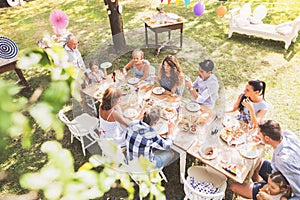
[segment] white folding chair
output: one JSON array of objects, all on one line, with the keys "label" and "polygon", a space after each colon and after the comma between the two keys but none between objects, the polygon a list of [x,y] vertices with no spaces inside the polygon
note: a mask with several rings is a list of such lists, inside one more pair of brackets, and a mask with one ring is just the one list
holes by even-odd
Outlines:
[{"label": "white folding chair", "polygon": [[71,133],[71,143],[73,143],[73,141],[74,137],[80,141],[81,142],[82,150],[85,157],[86,153],[85,150],[96,142],[95,140],[90,137],[89,129],[94,127],[95,129],[98,125],[98,118],[90,116],[89,114],[85,113],[82,114],[76,117],[71,121],[68,118],[64,113],[64,110],[60,110],[58,116],[61,121],[68,127]]},{"label": "white folding chair", "polygon": [[181,177],[183,181],[185,195],[184,200],[190,199],[191,200],[221,200],[224,198],[227,185],[226,179],[227,180],[226,176],[209,167],[199,166],[193,166],[188,169],[188,177],[193,177],[198,181],[208,183],[212,183],[216,188],[220,188],[218,193],[211,194],[198,191],[192,187],[192,185],[188,182],[183,173],[181,173]]}]

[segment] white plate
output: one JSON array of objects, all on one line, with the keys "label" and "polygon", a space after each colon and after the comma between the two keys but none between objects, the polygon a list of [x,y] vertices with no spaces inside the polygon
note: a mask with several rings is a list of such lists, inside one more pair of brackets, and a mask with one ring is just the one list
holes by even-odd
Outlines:
[{"label": "white plate", "polygon": [[141,80],[139,78],[134,77],[129,79],[128,78],[128,83],[134,85],[132,84],[136,84]]},{"label": "white plate", "polygon": [[101,64],[100,67],[104,69],[108,68],[112,66],[112,63],[108,62],[105,62]]},{"label": "white plate", "polygon": [[134,90],[134,86],[127,84],[122,84],[117,88],[121,90],[123,95],[125,95],[129,93],[129,92]]},{"label": "white plate", "polygon": [[[217,157],[218,153],[216,149],[217,148],[207,146],[203,146],[199,149],[199,153],[201,156],[202,157],[205,159],[210,160],[215,159]],[[213,152],[213,154],[211,155],[206,155],[205,152],[208,151],[208,148],[212,148]]]},{"label": "white plate", "polygon": [[189,102],[191,103],[186,104],[186,108],[188,111],[195,112],[199,111],[201,108],[201,106],[197,103],[193,102]]},{"label": "white plate", "polygon": [[159,134],[163,134],[168,132],[168,126],[166,122],[160,121],[154,126],[154,128]]},{"label": "white plate", "polygon": [[155,94],[159,95],[164,93],[165,91],[165,89],[161,87],[156,87],[154,88],[153,88],[152,92]]},{"label": "white plate", "polygon": [[259,151],[258,151],[255,143],[247,143],[249,144],[244,144],[239,147],[239,151],[241,155],[247,158],[251,158],[249,159],[255,158],[259,156]]},{"label": "white plate", "polygon": [[138,112],[136,109],[132,108],[128,108],[125,110],[124,111],[123,115],[128,118],[133,118],[137,116]]}]

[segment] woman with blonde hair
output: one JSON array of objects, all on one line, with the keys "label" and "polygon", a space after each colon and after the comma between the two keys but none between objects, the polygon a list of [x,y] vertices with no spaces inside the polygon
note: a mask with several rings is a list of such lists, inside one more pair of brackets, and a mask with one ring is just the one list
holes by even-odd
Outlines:
[{"label": "woman with blonde hair", "polygon": [[133,71],[134,77],[150,82],[151,82],[149,73],[150,65],[149,61],[145,60],[144,57],[144,53],[143,51],[139,49],[135,49],[132,53],[132,60],[130,60],[128,64],[125,65],[124,69],[127,71],[133,68]]},{"label": "woman with blonde hair", "polygon": [[177,94],[181,94],[180,87],[181,86],[182,86],[183,75],[181,67],[176,57],[175,57],[171,55],[167,55],[163,60],[158,72],[158,81],[161,87],[162,87],[167,90]]},{"label": "woman with blonde hair", "polygon": [[110,138],[114,140],[115,141],[117,145],[124,146],[125,144],[125,138],[124,131],[128,126],[129,123],[125,121],[118,106],[121,100],[122,94],[121,90],[114,88],[107,88],[104,93],[103,95],[101,104],[99,108],[99,113],[100,127],[104,133],[106,138]]}]

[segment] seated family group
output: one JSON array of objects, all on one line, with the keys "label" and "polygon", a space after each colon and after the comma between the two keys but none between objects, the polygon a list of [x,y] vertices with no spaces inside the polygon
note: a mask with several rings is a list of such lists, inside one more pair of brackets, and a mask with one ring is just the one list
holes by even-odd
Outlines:
[{"label": "seated family group", "polygon": [[[300,199],[300,168],[297,162],[300,161],[300,145],[298,137],[293,133],[289,131],[282,131],[279,124],[273,120],[263,120],[270,107],[264,96],[266,88],[266,83],[259,80],[252,80],[247,83],[243,92],[237,99],[232,108],[226,112],[239,112],[236,118],[256,128],[259,139],[261,143],[270,145],[274,150],[272,161],[262,161],[260,166],[256,169],[251,182],[241,183],[233,183],[229,186],[233,192],[247,198],[260,200],[265,199]],[[168,127],[167,136],[164,138],[159,135],[154,128],[160,117],[160,109],[152,107],[149,108],[143,107],[137,117],[129,122],[124,118],[119,105],[122,95],[122,91],[117,88],[112,87],[106,89],[102,96],[99,112],[100,127],[105,132],[105,136],[114,140],[117,145],[126,146],[127,159],[134,159],[143,156],[153,162],[156,167],[160,168],[168,164],[174,156],[171,147],[173,143],[173,134],[174,122],[168,120]],[[182,95],[184,88],[187,88],[194,101],[213,109],[218,98],[219,85],[218,80],[214,73],[214,63],[210,60],[205,60],[198,65],[198,76],[194,82],[185,76],[179,62],[175,56],[169,55],[164,58],[158,70],[158,75],[153,74],[150,63],[144,59],[144,52],[138,49],[132,52],[132,59],[128,64],[124,66],[124,72],[133,69],[133,76],[140,79],[151,83],[155,82],[161,87],[177,95]],[[91,63],[89,74],[86,68],[77,47],[78,42],[74,35],[69,35],[66,40],[65,48],[69,55],[69,59],[76,66],[84,71],[90,81],[99,82],[107,76],[106,70],[100,70],[96,63]]]}]

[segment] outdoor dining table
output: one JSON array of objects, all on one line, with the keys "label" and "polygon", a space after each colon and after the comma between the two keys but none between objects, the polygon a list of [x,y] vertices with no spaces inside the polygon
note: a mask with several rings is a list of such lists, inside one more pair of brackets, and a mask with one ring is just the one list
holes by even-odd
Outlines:
[{"label": "outdoor dining table", "polygon": [[[238,143],[230,145],[219,135],[214,144],[210,145],[206,144],[204,140],[198,140],[186,151],[190,155],[213,168],[222,173],[231,179],[239,183],[243,183],[246,179],[251,177],[256,169],[260,163],[262,159],[264,151],[264,146],[259,142],[256,143],[252,141]],[[200,152],[202,147],[207,147],[209,146],[214,146],[214,153],[216,153],[216,156],[212,156],[211,158]],[[238,122],[241,124],[240,129],[244,129],[245,133],[243,134],[247,134],[247,130],[244,128],[248,126],[243,122]],[[252,155],[251,154],[247,155],[245,151],[251,151],[254,149],[256,153]],[[225,158],[227,160],[224,162]]]},{"label": "outdoor dining table", "polygon": [[[213,117],[213,113],[211,109],[201,104],[199,111],[189,111],[186,107],[187,104],[192,101],[181,96],[175,95],[169,91],[166,91],[162,94],[154,94],[152,90],[158,86],[149,83],[145,81],[141,81],[137,84],[131,85],[126,83],[130,77],[127,77],[126,80],[119,80],[119,82],[114,83],[111,78],[104,80],[99,84],[94,84],[87,87],[81,91],[85,94],[95,98],[99,92],[103,93],[106,88],[111,87],[121,88],[125,86],[130,88],[130,90],[125,92],[122,98],[120,105],[123,113],[129,108],[133,108],[139,111],[141,108],[141,104],[145,103],[146,98],[153,100],[153,106],[159,107],[161,111],[165,112],[164,109],[170,109],[173,113],[171,118],[174,120],[176,125],[174,131],[173,142],[172,149],[179,154],[180,164],[180,172],[185,172],[186,160],[186,153],[193,143],[198,139],[199,135],[204,134],[206,125]],[[155,127],[162,138],[167,131],[167,126],[168,120],[166,116],[164,117],[161,115],[156,127]],[[180,123],[183,118],[187,122],[192,123],[197,120],[194,132],[189,130],[183,130],[184,124]],[[134,92],[138,86],[138,92]],[[127,117],[128,122],[129,121],[133,120]]]},{"label": "outdoor dining table", "polygon": [[[140,81],[135,84],[129,84],[127,83],[130,77],[124,78],[118,78],[116,82],[113,82],[111,78],[104,80],[100,83],[90,85],[82,90],[85,94],[97,99],[97,94],[104,92],[106,88],[111,87],[122,89],[126,88],[123,94],[122,101],[120,104],[123,114],[128,108],[136,109],[138,113],[146,99],[153,99],[153,106],[159,107],[162,111],[167,108],[171,108],[174,113],[173,120],[177,122],[174,131],[173,142],[172,149],[179,153],[180,165],[180,173],[185,173],[186,163],[186,156],[188,154],[208,165],[232,179],[242,184],[247,178],[253,174],[254,170],[260,162],[263,156],[264,148],[262,144],[255,144],[255,148],[257,151],[257,156],[249,158],[242,155],[239,151],[239,148],[245,143],[228,146],[228,143],[223,140],[218,136],[214,139],[217,144],[215,150],[218,154],[215,158],[211,159],[204,158],[199,151],[203,145],[207,145],[210,135],[211,125],[216,116],[216,114],[208,107],[200,105],[200,110],[196,112],[189,111],[186,106],[190,102],[194,102],[191,100],[174,94],[169,91],[166,91],[161,94],[155,94],[153,91],[157,86],[144,81]],[[162,135],[167,132],[167,125],[168,119],[161,116],[158,122],[158,127],[153,127]],[[223,168],[229,164],[235,165],[237,171],[235,174]],[[230,151],[227,155],[229,159],[228,163],[224,163],[222,159],[223,151]],[[196,129],[193,133],[190,128],[190,125],[194,122],[196,122]],[[183,120],[185,120],[189,123],[188,130],[184,130],[184,125]],[[241,125],[240,127],[246,134],[245,125],[241,121]],[[134,118],[125,117],[129,122]]]}]

